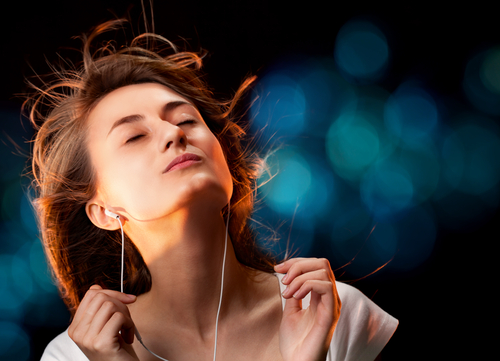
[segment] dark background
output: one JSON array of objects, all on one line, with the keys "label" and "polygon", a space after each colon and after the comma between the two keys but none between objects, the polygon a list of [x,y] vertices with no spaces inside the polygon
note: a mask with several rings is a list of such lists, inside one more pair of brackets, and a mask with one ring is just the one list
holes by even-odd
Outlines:
[{"label": "dark background", "polygon": [[[215,2],[211,1],[177,2],[157,1],[154,5],[156,32],[179,44],[185,39],[192,50],[207,49],[209,54],[204,63],[209,82],[218,94],[230,95],[248,74],[261,74],[278,60],[298,54],[313,56],[332,56],[337,32],[350,19],[361,16],[376,19],[384,24],[392,45],[392,65],[382,84],[389,91],[394,90],[403,79],[409,76],[417,76],[436,92],[465,103],[461,85],[467,60],[479,49],[500,43],[500,24],[496,10],[476,2],[463,6],[443,6],[436,3],[409,2],[399,5],[307,1],[297,4],[279,1],[270,2],[257,0],[250,2]],[[402,275],[383,270],[354,284],[384,309],[400,320],[400,326],[384,352],[383,360],[444,359],[480,359],[489,354],[485,345],[492,344],[498,318],[492,294],[495,288],[493,283],[495,244],[498,240],[498,212],[492,212],[465,230],[439,229],[433,254],[419,267]],[[55,54],[63,48],[80,46],[71,37],[88,31],[90,27],[116,17],[128,16],[137,34],[143,30],[140,1],[91,1],[12,2],[8,11],[3,11],[1,26],[2,41],[0,107],[18,113],[22,99],[16,95],[25,92],[24,77],[34,75],[30,66],[40,73],[48,71],[45,59],[56,60]],[[27,321],[24,328],[31,338],[31,360],[39,359],[47,342],[66,328],[67,324],[33,326]],[[23,131],[18,118],[0,119],[2,131],[0,147],[14,151],[8,140],[8,136],[27,150],[22,140],[31,138],[29,128]],[[316,245],[310,253],[318,256],[330,252]],[[342,277],[350,280],[349,270]],[[2,238],[1,243],[12,242]]]}]

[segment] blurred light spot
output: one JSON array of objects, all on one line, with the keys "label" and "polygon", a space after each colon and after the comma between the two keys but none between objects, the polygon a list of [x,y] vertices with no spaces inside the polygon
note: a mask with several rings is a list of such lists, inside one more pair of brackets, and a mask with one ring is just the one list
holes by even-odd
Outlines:
[{"label": "blurred light spot", "polygon": [[20,212],[20,204],[19,200],[22,195],[22,191],[20,185],[18,181],[15,181],[3,186],[3,193],[1,206],[2,216],[3,220],[19,220]]},{"label": "blurred light spot", "polygon": [[350,204],[343,204],[344,212],[332,220],[333,225],[331,233],[331,240],[335,243],[342,243],[351,239],[356,236],[367,227],[371,219],[367,212],[361,208],[354,208],[350,207]]},{"label": "blurred light spot", "polygon": [[304,196],[307,192],[312,182],[311,175],[311,171],[309,166],[303,157],[293,151],[285,150],[279,150],[273,154],[273,159],[267,159],[271,163],[271,171],[274,176],[265,186],[265,200],[268,205],[277,212],[291,216],[293,213],[296,205]]},{"label": "blurred light spot", "polygon": [[495,47],[479,53],[469,60],[464,73],[463,86],[464,91],[470,102],[478,109],[489,114],[496,115],[500,115],[500,47]]},{"label": "blurred light spot", "polygon": [[488,52],[482,65],[480,75],[484,85],[491,91],[500,94],[500,46],[492,49]]},{"label": "blurred light spot", "polygon": [[440,173],[440,165],[438,159],[438,153],[430,139],[424,140],[427,137],[422,137],[419,143],[414,142],[411,146],[405,146],[401,147],[398,158],[398,162],[407,172],[411,178],[414,190],[413,203],[418,204],[424,202],[432,196],[438,185]]},{"label": "blurred light spot", "polygon": [[304,117],[306,109],[306,102],[304,94],[300,86],[297,82],[286,75],[277,72],[266,75],[259,83],[261,90],[260,99],[252,104],[251,109],[252,121],[252,127],[256,133],[262,131],[265,141],[273,137],[277,136],[278,138],[282,136],[291,137],[298,135],[303,131],[304,125]]},{"label": "blurred light spot", "polygon": [[26,194],[23,191],[20,201],[20,217],[24,226],[24,228],[29,234],[36,235],[38,234],[38,227],[35,219],[34,210]]},{"label": "blurred light spot", "polygon": [[256,235],[257,244],[266,251],[270,251],[274,255],[280,260],[287,255],[306,256],[313,242],[314,230],[314,222],[303,223],[298,228],[293,216],[287,219],[283,219],[283,216],[267,206],[263,205],[256,209],[252,218],[250,224]]},{"label": "blurred light spot", "polygon": [[367,173],[363,179],[360,186],[361,198],[366,207],[369,209],[375,220],[380,220],[391,219],[407,208],[412,206],[412,200],[414,193],[414,188],[409,174],[399,165],[389,161],[385,161],[374,165]]},{"label": "blurred light spot", "polygon": [[28,335],[26,333],[18,324],[10,322],[0,321],[0,359],[5,360],[12,360],[21,361],[28,360],[30,355],[30,344]]},{"label": "blurred light spot", "polygon": [[287,219],[294,217],[294,226],[300,228],[309,228],[308,224],[327,212],[335,194],[335,182],[330,170],[320,161],[310,157],[304,147],[292,149],[281,149],[271,154],[266,160],[270,168],[271,180],[268,174],[264,174],[259,180],[259,184],[263,184],[260,190],[263,199],[269,207],[283,216]]},{"label": "blurred light spot", "polygon": [[372,127],[376,129],[379,140],[379,150],[378,159],[382,159],[391,155],[397,148],[397,146],[400,142],[399,138],[387,130],[384,118],[386,102],[390,95],[386,90],[374,85],[358,87],[356,93],[355,104],[351,104],[349,109],[360,114],[362,114],[364,119],[369,122]]},{"label": "blurred light spot", "polygon": [[366,118],[367,114],[349,112],[345,113],[334,122],[327,133],[326,140],[327,153],[337,173],[342,177],[352,180],[359,179],[363,173],[377,158],[380,147],[378,132],[370,123]]},{"label": "blurred light spot", "polygon": [[372,256],[371,262],[373,266],[378,268],[389,261],[394,259],[398,248],[398,231],[391,223],[377,223],[367,242],[367,246],[369,249]]},{"label": "blurred light spot", "polygon": [[321,63],[318,61],[309,65],[304,75],[299,79],[299,83],[304,92],[307,102],[307,108],[305,133],[323,138],[329,126],[330,119],[336,118],[355,101],[356,94],[351,84],[341,77],[325,62]]},{"label": "blurred light spot", "polygon": [[451,165],[448,169],[448,178],[458,176],[462,173],[459,179],[458,189],[465,193],[480,194],[497,185],[500,180],[500,140],[498,127],[493,123],[477,117],[471,119],[457,128],[453,134],[448,137],[445,143],[450,160]]},{"label": "blurred light spot", "polygon": [[32,243],[32,245],[29,251],[29,258],[30,266],[37,284],[45,291],[49,293],[58,293],[57,289],[52,280],[49,270],[45,255],[40,241],[37,240]]},{"label": "blurred light spot", "polygon": [[336,182],[330,170],[321,162],[307,154],[305,150],[304,150],[299,153],[304,155],[305,159],[311,170],[311,184],[304,199],[300,202],[298,212],[299,210],[298,216],[308,222],[314,217],[324,216],[326,212],[329,212],[330,203],[335,203],[336,189]]},{"label": "blurred light spot", "polygon": [[1,226],[0,235],[1,236],[0,249],[3,253],[13,253],[17,250],[23,245],[30,242],[33,237],[27,234],[22,226],[22,223],[18,220],[12,221],[2,222]]},{"label": "blurred light spot", "polygon": [[21,318],[23,313],[26,300],[32,295],[33,289],[33,283],[29,268],[25,261],[18,256],[1,254],[0,257],[0,293],[3,297],[0,297],[0,310],[3,315],[11,320],[15,320]]},{"label": "blurred light spot", "polygon": [[438,121],[438,112],[436,104],[432,97],[422,89],[411,84],[403,84],[397,89],[387,101],[384,118],[388,130],[398,137],[405,141],[411,141],[419,138],[423,136],[428,136],[434,129]]},{"label": "blurred light spot", "polygon": [[390,55],[386,37],[379,28],[369,21],[350,21],[342,27],[337,35],[334,54],[335,60],[338,66],[347,76],[358,80],[367,81],[374,81],[380,79],[384,73],[388,65]]},{"label": "blurred light spot", "polygon": [[458,136],[454,133],[448,135],[444,138],[441,150],[442,168],[443,180],[447,182],[446,189],[442,189],[439,195],[440,197],[447,194],[458,187],[462,179],[465,169],[465,148]]}]

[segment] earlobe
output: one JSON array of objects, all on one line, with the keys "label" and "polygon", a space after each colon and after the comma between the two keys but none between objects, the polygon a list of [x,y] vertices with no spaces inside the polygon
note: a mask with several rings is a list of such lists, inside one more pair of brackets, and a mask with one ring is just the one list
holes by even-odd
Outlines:
[{"label": "earlobe", "polygon": [[98,204],[89,202],[86,206],[86,212],[88,217],[93,224],[99,228],[107,230],[114,230],[121,229],[118,220],[109,216],[105,213],[106,209]]}]

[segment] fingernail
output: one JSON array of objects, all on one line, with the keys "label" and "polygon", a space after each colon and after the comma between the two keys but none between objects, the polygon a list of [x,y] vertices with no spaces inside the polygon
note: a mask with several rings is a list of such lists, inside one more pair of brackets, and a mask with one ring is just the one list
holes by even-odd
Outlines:
[{"label": "fingernail", "polygon": [[126,295],[130,300],[134,300],[138,297],[137,296],[130,294],[126,294]]},{"label": "fingernail", "polygon": [[283,292],[282,291],[282,296],[286,296],[289,291],[289,290],[287,286]]},{"label": "fingernail", "polygon": [[298,295],[300,290],[298,290],[298,291],[294,293],[292,297],[295,298],[297,298],[297,294]]},{"label": "fingernail", "polygon": [[286,275],[282,278],[282,283],[286,282],[287,278],[288,278],[288,274],[284,274]]}]

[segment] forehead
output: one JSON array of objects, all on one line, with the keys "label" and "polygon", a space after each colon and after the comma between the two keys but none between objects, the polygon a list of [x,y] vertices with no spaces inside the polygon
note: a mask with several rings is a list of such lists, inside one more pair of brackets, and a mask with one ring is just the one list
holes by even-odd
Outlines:
[{"label": "forehead", "polygon": [[96,105],[90,113],[89,118],[93,118],[101,116],[124,116],[133,111],[154,111],[170,102],[177,101],[184,101],[192,104],[191,102],[166,86],[156,83],[144,83],[125,86],[114,90],[102,98]]}]

